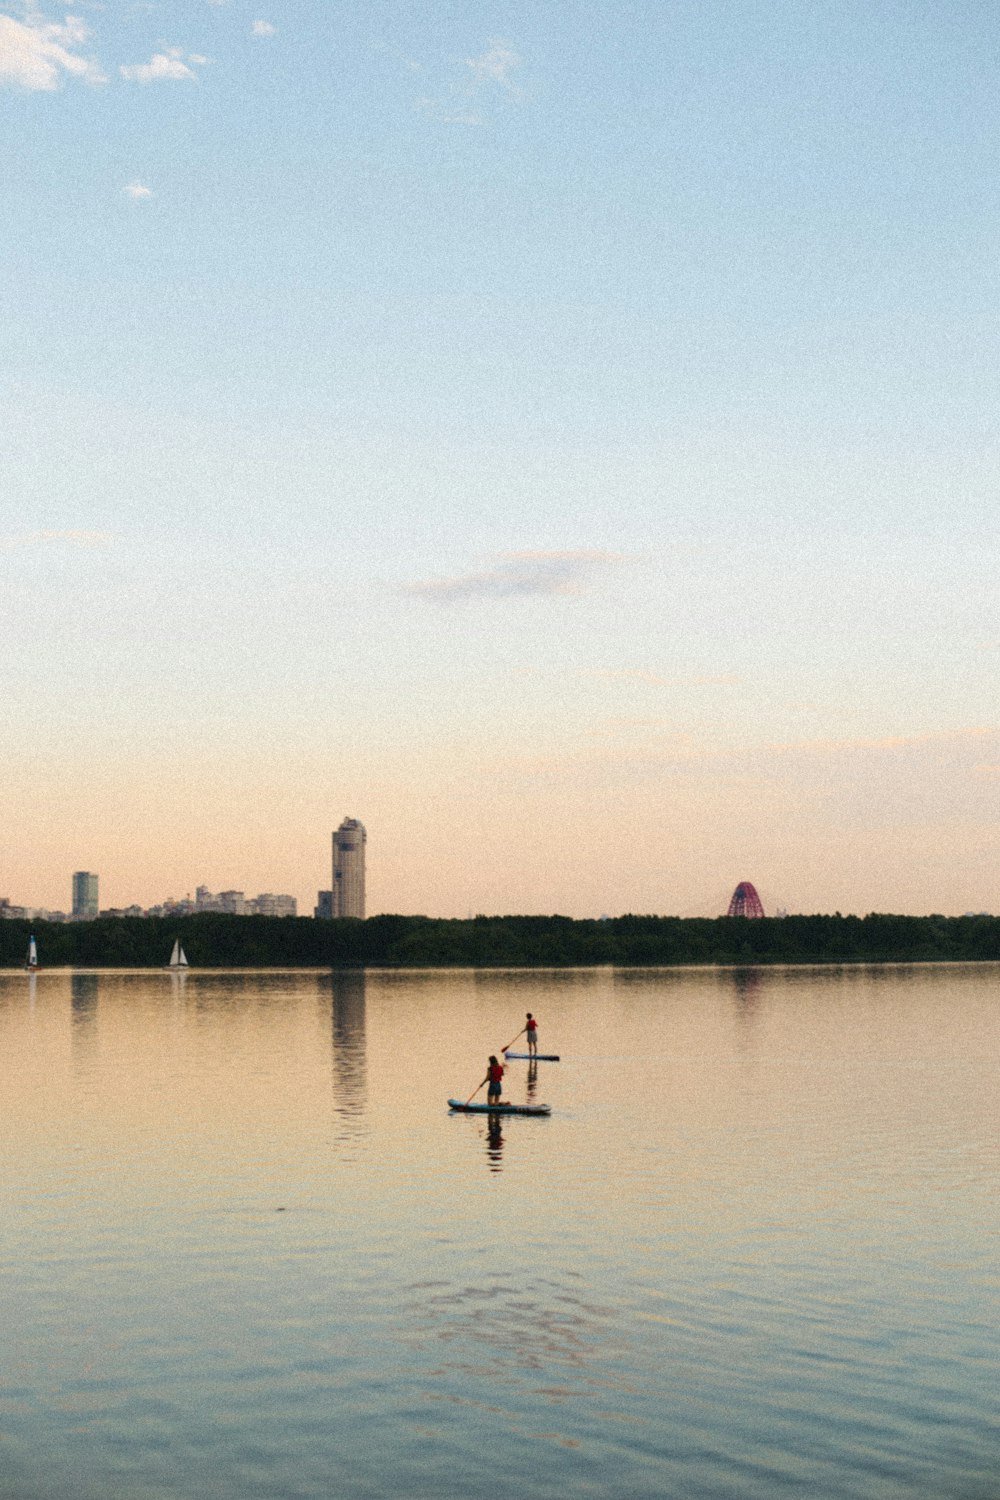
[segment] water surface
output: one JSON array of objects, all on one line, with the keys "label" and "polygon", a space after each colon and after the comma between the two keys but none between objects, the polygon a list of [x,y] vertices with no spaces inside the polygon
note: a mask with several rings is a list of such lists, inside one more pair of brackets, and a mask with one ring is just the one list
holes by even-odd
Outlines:
[{"label": "water surface", "polygon": [[[0,1495],[11,1500],[243,1500],[327,1497],[712,1497],[990,1497],[1000,1477],[997,1080],[1000,1061],[1000,969],[991,965],[881,969],[396,972],[0,974],[0,1090],[4,1127],[0,1225],[5,1330],[0,1346]],[[539,1016],[541,1048],[562,1053],[560,1065],[510,1065],[511,1097],[551,1102],[550,1120],[449,1116],[445,1098],[469,1093],[531,1009]]]}]

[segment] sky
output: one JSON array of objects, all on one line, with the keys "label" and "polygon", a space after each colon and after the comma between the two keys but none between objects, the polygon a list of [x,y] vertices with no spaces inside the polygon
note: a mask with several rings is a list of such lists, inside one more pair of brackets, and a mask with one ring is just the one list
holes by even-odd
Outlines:
[{"label": "sky", "polygon": [[196,888],[291,892],[307,913],[330,880],[330,832],[346,814],[366,823],[369,910],[460,916],[480,912],[715,914],[739,880],[753,880],[771,911],[1000,911],[997,551],[999,16],[981,0],[576,0],[488,4],[472,0],[107,0],[65,8],[0,0],[0,616],[1,894],[22,905],[66,908],[73,869],[99,872],[102,906],[152,903]]}]

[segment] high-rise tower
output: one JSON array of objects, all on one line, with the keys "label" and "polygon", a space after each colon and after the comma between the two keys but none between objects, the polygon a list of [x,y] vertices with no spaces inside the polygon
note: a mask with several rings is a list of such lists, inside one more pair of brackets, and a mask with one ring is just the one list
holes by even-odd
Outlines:
[{"label": "high-rise tower", "polygon": [[332,836],[333,854],[332,917],[365,917],[365,858],[366,830],[358,820],[346,817]]},{"label": "high-rise tower", "polygon": [[97,919],[99,910],[98,883],[98,874],[79,870],[79,872],[74,872],[72,879],[72,917],[79,920]]}]

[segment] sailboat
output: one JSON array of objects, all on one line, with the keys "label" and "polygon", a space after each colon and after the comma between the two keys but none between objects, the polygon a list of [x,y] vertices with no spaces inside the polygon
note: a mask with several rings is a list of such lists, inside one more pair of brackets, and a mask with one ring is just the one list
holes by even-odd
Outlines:
[{"label": "sailboat", "polygon": [[186,971],[189,967],[189,963],[179,939],[176,939],[174,944],[169,963],[166,967],[169,971],[180,972]]},{"label": "sailboat", "polygon": [[38,970],[39,965],[38,961],[36,941],[34,935],[30,935],[29,943],[25,966],[25,970],[32,973]]}]

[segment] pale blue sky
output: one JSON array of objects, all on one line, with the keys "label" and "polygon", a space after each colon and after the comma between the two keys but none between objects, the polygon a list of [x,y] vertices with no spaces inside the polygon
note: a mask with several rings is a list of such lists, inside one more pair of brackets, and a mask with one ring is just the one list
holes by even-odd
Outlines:
[{"label": "pale blue sky", "polygon": [[795,909],[996,908],[997,477],[998,19],[981,3],[447,4],[163,3],[52,10],[0,0],[0,108],[8,166],[0,210],[2,684],[13,797],[0,866],[0,895],[57,906],[73,867],[99,868],[105,902],[149,901],[196,885],[291,889],[305,905],[326,882],[328,830],[347,812],[369,824],[373,906],[405,910],[696,910],[745,877]]}]

